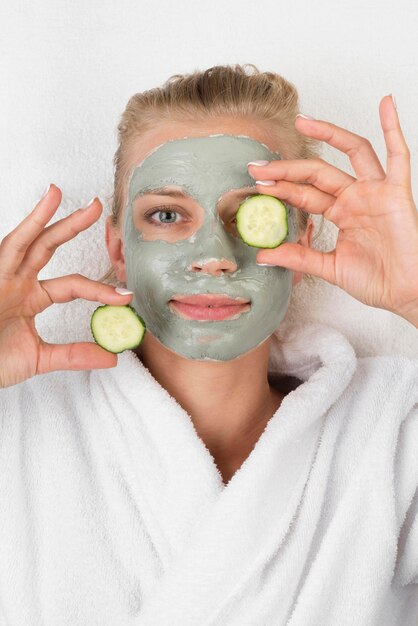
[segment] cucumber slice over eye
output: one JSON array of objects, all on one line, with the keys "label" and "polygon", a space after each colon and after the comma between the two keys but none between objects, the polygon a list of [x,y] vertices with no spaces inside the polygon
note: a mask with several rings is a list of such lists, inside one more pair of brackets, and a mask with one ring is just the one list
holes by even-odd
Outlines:
[{"label": "cucumber slice over eye", "polygon": [[236,214],[236,223],[238,232],[245,243],[250,246],[261,248],[274,248],[280,245],[288,235],[288,223],[286,206],[274,196],[260,194],[249,198],[241,203]]},{"label": "cucumber slice over eye", "polygon": [[113,353],[119,353],[125,350],[138,347],[141,343],[145,334],[146,326],[144,321],[130,305],[103,305],[96,308],[92,315],[90,325],[92,334],[96,343],[106,350]]}]

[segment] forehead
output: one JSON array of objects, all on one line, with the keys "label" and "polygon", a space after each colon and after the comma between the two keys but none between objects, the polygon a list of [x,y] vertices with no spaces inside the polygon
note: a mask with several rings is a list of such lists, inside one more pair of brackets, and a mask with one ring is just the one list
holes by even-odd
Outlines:
[{"label": "forehead", "polygon": [[247,162],[254,160],[280,160],[280,155],[271,151],[265,144],[245,136],[219,134],[205,137],[189,137],[168,141],[158,146],[141,162],[134,167],[129,184],[129,200],[133,201],[136,196],[166,185],[178,185],[184,188],[193,196],[208,195],[218,197],[221,193],[230,189],[255,185],[254,179],[247,172]]}]

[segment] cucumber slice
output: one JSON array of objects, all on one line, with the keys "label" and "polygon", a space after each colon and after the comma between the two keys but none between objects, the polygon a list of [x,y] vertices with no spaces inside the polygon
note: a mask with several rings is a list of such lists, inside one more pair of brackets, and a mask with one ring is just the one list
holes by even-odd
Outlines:
[{"label": "cucumber slice", "polygon": [[90,325],[92,334],[96,343],[108,351],[114,353],[119,353],[125,350],[138,347],[144,338],[146,326],[144,321],[130,305],[103,305],[96,308],[92,315]]},{"label": "cucumber slice", "polygon": [[288,224],[286,206],[274,196],[261,194],[249,198],[240,204],[236,216],[237,230],[243,240],[247,245],[260,248],[274,248],[280,245],[287,236],[288,232]]}]

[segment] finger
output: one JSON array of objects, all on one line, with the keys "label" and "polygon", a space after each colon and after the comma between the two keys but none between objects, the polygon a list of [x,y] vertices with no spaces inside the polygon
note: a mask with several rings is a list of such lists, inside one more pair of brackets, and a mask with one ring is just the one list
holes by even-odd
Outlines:
[{"label": "finger", "polygon": [[41,199],[23,221],[5,237],[0,244],[0,275],[5,278],[10,278],[14,275],[22,260],[28,247],[44,228],[56,211],[61,201],[62,194],[59,188],[52,184],[46,196]]},{"label": "finger", "polygon": [[252,165],[248,166],[250,175],[259,180],[286,180],[290,182],[309,183],[313,185],[320,190],[337,197],[349,186],[357,180],[350,175],[329,164],[320,158],[316,159],[281,160],[271,161],[267,166],[256,166]]},{"label": "finger", "polygon": [[116,367],[118,361],[117,354],[110,353],[96,344],[91,342],[85,342],[65,344],[50,344],[41,340],[39,357],[36,374],[42,374],[58,370],[87,370]]},{"label": "finger", "polygon": [[325,252],[321,252],[296,243],[284,243],[277,248],[266,251],[259,252],[256,257],[256,262],[277,265],[297,272],[308,273],[323,279],[332,284],[336,285],[335,251]]},{"label": "finger", "polygon": [[356,176],[365,179],[381,179],[385,178],[385,172],[369,140],[359,135],[338,126],[322,120],[308,120],[297,115],[295,122],[295,126],[300,133],[313,138],[321,140],[338,149],[348,155],[352,166]]},{"label": "finger", "polygon": [[393,103],[392,97],[388,95],[381,100],[379,108],[380,119],[387,151],[387,180],[391,183],[409,187],[411,186],[410,152],[402,132],[397,111]]},{"label": "finger", "polygon": [[[330,211],[336,200],[334,196],[321,191],[308,184],[301,184],[280,180],[273,186],[268,186],[268,193],[275,196],[279,199],[285,201],[293,207],[304,210],[314,214],[322,214],[330,219],[329,215]],[[261,185],[257,185],[258,190],[262,193],[266,193],[266,187]]]},{"label": "finger", "polygon": [[101,302],[103,304],[107,304],[122,305],[128,303],[132,297],[132,294],[123,295],[116,292],[114,287],[105,284],[98,281],[91,280],[84,276],[77,274],[73,274],[57,278],[38,281],[43,291],[45,297],[41,304],[40,312],[53,303],[62,303],[69,302],[78,298],[82,298],[91,301]]},{"label": "finger", "polygon": [[103,207],[99,200],[95,199],[92,204],[84,209],[79,209],[65,218],[47,227],[43,231],[32,243],[28,248],[21,264],[16,273],[27,278],[32,278],[38,275],[41,269],[45,266],[59,246],[77,236],[80,232],[89,228],[101,215]]}]

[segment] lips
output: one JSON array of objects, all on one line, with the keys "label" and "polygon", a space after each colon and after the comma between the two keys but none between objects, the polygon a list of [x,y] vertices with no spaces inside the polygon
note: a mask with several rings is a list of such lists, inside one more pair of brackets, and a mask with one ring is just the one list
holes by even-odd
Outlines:
[{"label": "lips", "polygon": [[192,305],[201,306],[211,306],[215,307],[224,306],[229,306],[245,304],[251,302],[247,299],[238,297],[236,298],[231,298],[223,294],[200,294],[198,295],[177,295],[172,298],[172,300]]},{"label": "lips", "polygon": [[229,319],[237,317],[250,309],[251,305],[249,300],[241,297],[231,298],[223,294],[201,294],[199,295],[177,295],[169,301],[169,307],[173,310],[181,317],[185,319],[189,319],[213,321]]}]

